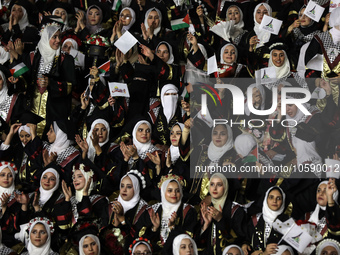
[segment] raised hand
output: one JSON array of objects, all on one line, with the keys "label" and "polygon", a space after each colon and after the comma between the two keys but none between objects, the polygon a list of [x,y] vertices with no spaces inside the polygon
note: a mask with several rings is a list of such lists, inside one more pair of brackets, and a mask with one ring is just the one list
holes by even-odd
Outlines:
[{"label": "raised hand", "polygon": [[62,180],[62,189],[65,197],[65,201],[67,202],[70,201],[71,196],[72,198],[72,193],[71,188],[70,186],[69,188],[64,180]]},{"label": "raised hand", "polygon": [[337,191],[337,187],[335,183],[335,179],[333,178],[329,178],[329,181],[326,188],[326,192],[328,203],[329,204],[334,205],[334,203],[333,194]]},{"label": "raised hand", "polygon": [[201,207],[200,209],[202,218],[204,222],[202,229],[204,231],[206,230],[211,223],[212,222],[212,218],[211,215],[209,215],[207,208],[207,206],[205,202],[203,202],[201,203]]},{"label": "raised hand", "polygon": [[242,246],[242,250],[244,254],[244,255],[248,255],[251,250],[251,247],[247,244],[243,244]]},{"label": "raised hand", "polygon": [[41,207],[39,205],[39,196],[37,192],[35,192],[33,203],[33,206],[35,210],[35,212],[37,212],[41,211]]},{"label": "raised hand", "polygon": [[84,110],[88,107],[90,100],[87,99],[89,98],[85,95],[86,89],[81,95],[80,100],[81,98],[81,109]]},{"label": "raised hand", "polygon": [[24,45],[19,37],[18,39],[16,39],[14,43],[15,49],[16,52],[20,55],[22,55],[24,49]]},{"label": "raised hand", "polygon": [[93,178],[91,177],[89,177],[85,186],[83,190],[83,196],[88,196],[89,194],[89,189],[93,180]]},{"label": "raised hand", "polygon": [[57,153],[55,152],[50,153],[45,149],[44,149],[42,154],[44,163],[45,167],[46,166],[53,162],[57,159]]},{"label": "raised hand", "polygon": [[111,98],[111,94],[108,99],[108,102],[110,106],[114,106],[115,102],[116,104],[116,99],[112,97]]},{"label": "raised hand", "polygon": [[124,157],[124,161],[126,162],[129,161],[130,157],[131,157],[127,149],[127,147],[124,142],[121,142],[120,144],[120,148],[122,153]]},{"label": "raised hand", "polygon": [[75,139],[76,142],[82,151],[82,158],[85,159],[89,148],[88,144],[85,138],[83,141],[78,134],[76,134]]},{"label": "raised hand", "polygon": [[169,228],[171,228],[175,226],[176,219],[177,217],[177,213],[175,212],[174,211],[171,215],[171,216],[168,223]]},{"label": "raised hand", "polygon": [[149,48],[146,46],[142,44],[140,45],[141,51],[141,53],[145,56],[147,57],[152,61],[154,57],[154,55],[150,48]]},{"label": "raised hand", "polygon": [[171,158],[171,152],[169,147],[166,160],[166,165],[169,169],[170,168],[172,163]]},{"label": "raised hand", "polygon": [[156,232],[160,225],[160,219],[159,214],[154,212],[154,209],[153,211],[152,209],[150,218],[153,225],[154,232]]},{"label": "raised hand", "polygon": [[214,207],[213,206],[209,206],[208,208],[208,212],[210,216],[211,214],[211,217],[215,220],[219,222],[222,218],[223,217],[222,214],[222,209],[220,205],[219,208],[221,210],[218,210]]},{"label": "raised hand", "polygon": [[7,206],[9,199],[11,195],[7,193],[3,193],[1,197],[0,198],[1,204],[2,214],[4,214],[7,208]]},{"label": "raised hand", "polygon": [[274,243],[271,243],[267,245],[266,248],[266,249],[264,253],[266,255],[273,254],[277,253],[278,247],[278,245]]}]

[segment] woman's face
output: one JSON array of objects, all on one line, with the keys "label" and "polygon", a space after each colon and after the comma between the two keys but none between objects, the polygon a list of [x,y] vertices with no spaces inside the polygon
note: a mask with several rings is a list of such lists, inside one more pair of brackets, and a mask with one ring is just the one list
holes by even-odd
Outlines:
[{"label": "woman's face", "polygon": [[171,144],[176,147],[180,146],[179,145],[179,143],[182,132],[179,126],[177,125],[175,125],[172,129],[170,135]]},{"label": "woman's face", "polygon": [[212,135],[212,140],[215,146],[220,147],[221,147],[227,143],[228,137],[228,131],[226,126],[224,125],[217,125],[214,129]]},{"label": "woman's face", "polygon": [[264,15],[268,15],[268,11],[264,5],[261,5],[257,10],[255,15],[255,19],[257,23],[261,24],[262,20],[264,16]]},{"label": "woman's face", "polygon": [[49,42],[50,46],[53,50],[58,50],[60,46],[60,40],[61,42],[60,37],[61,33],[59,29],[56,33],[54,33]]},{"label": "woman's face", "polygon": [[179,255],[192,255],[194,254],[194,250],[193,245],[190,239],[186,238],[184,239],[182,239],[179,250]]},{"label": "woman's face", "polygon": [[165,197],[168,202],[174,204],[178,203],[180,200],[181,192],[180,194],[180,189],[178,183],[174,181],[175,182],[170,182],[167,187],[165,193]]},{"label": "woman's face", "polygon": [[327,246],[321,251],[321,255],[339,255],[335,247],[331,246]]},{"label": "woman's face", "polygon": [[119,18],[122,23],[123,26],[128,26],[130,24],[132,17],[130,11],[127,9],[126,9],[122,11]]},{"label": "woman's face", "polygon": [[19,135],[19,138],[21,142],[22,143],[26,146],[29,141],[31,141],[31,139],[32,139],[30,134],[23,130],[22,130]]},{"label": "woman's face", "polygon": [[0,186],[4,188],[9,188],[13,184],[14,178],[12,173],[10,169],[8,168],[4,168],[0,173]]},{"label": "woman's face", "polygon": [[285,60],[285,55],[283,50],[276,50],[274,49],[272,53],[272,59],[273,63],[276,67],[280,67],[284,64]]},{"label": "woman's face", "polygon": [[240,21],[241,16],[240,12],[238,8],[234,6],[233,6],[228,9],[227,14],[228,20],[235,20],[235,24],[238,24]]},{"label": "woman's face", "polygon": [[311,18],[307,17],[309,16],[304,15],[305,9],[307,8],[303,8],[300,13],[299,15],[299,19],[301,23],[301,26],[305,27],[310,25],[311,21],[312,22]]},{"label": "woman's face", "polygon": [[241,255],[240,250],[235,247],[233,247],[229,249],[227,253],[229,255]]},{"label": "woman's face", "polygon": [[61,8],[56,8],[54,11],[54,15],[58,16],[62,18],[63,22],[65,22],[67,17],[67,14],[66,10],[65,10]]},{"label": "woman's face", "polygon": [[141,253],[145,255],[150,255],[152,254],[149,249],[145,244],[140,244],[135,248],[134,253],[138,254],[136,253]]},{"label": "woman's face", "polygon": [[69,41],[68,41],[64,43],[62,47],[62,50],[68,53],[69,55],[70,53],[71,48],[73,48],[73,46],[71,42]]},{"label": "woman's face", "polygon": [[262,96],[260,90],[257,88],[253,88],[252,98],[252,102],[255,108],[259,108],[261,106],[262,102]]},{"label": "woman's face", "polygon": [[128,201],[132,199],[134,195],[134,189],[133,184],[130,178],[130,177],[126,176],[121,182],[120,189],[120,195],[124,201]]},{"label": "woman's face", "polygon": [[96,124],[93,131],[96,132],[99,137],[99,143],[104,143],[107,138],[108,134],[108,130],[106,128],[104,124],[103,124],[100,123]]},{"label": "woman's face", "polygon": [[19,22],[23,16],[24,12],[23,14],[23,10],[21,6],[16,4],[14,4],[12,8],[12,10],[11,15],[16,16],[18,19]]},{"label": "woman's face", "polygon": [[224,188],[223,181],[219,178],[213,178],[210,180],[210,184],[209,191],[211,195],[214,199],[218,199],[222,197],[224,193]]},{"label": "woman's face", "polygon": [[281,207],[283,202],[283,198],[280,192],[276,189],[275,189],[270,192],[269,192],[267,200],[268,207],[273,211],[278,211]]},{"label": "woman's face", "polygon": [[32,244],[37,247],[42,247],[46,242],[48,238],[48,234],[44,225],[40,223],[36,223],[33,228],[30,232],[30,239]]},{"label": "woman's face", "polygon": [[326,184],[322,184],[318,187],[316,196],[317,202],[320,206],[326,206],[327,204],[327,200],[328,202],[326,192],[327,185]]},{"label": "woman's face", "polygon": [[296,105],[292,104],[287,104],[286,107],[286,112],[288,115],[288,116],[292,118],[296,116],[297,112],[298,109]]},{"label": "woman's face", "polygon": [[236,60],[236,53],[235,49],[232,45],[228,45],[224,50],[223,55],[223,59],[225,63],[229,64],[233,64]]},{"label": "woman's face", "polygon": [[161,44],[157,49],[156,55],[166,63],[169,59],[170,58],[170,54],[168,49],[166,45],[165,44]]},{"label": "woman's face", "polygon": [[49,143],[53,143],[56,139],[56,133],[55,133],[52,125],[51,124],[49,131],[47,132],[47,136]]},{"label": "woman's face", "polygon": [[141,124],[138,128],[136,134],[136,139],[141,143],[146,143],[150,140],[151,136],[151,131],[148,125],[146,124]]},{"label": "woman's face", "polygon": [[93,26],[98,25],[98,24],[100,20],[100,13],[98,9],[96,8],[92,8],[88,13],[87,19],[90,25]]},{"label": "woman's face", "polygon": [[50,190],[54,188],[56,184],[57,180],[55,175],[53,173],[49,172],[48,172],[44,174],[41,180],[41,185],[44,190]]},{"label": "woman's face", "polygon": [[76,170],[73,175],[73,183],[75,190],[81,190],[85,187],[86,181],[86,180],[84,176],[80,170]]},{"label": "woman's face", "polygon": [[160,18],[157,12],[158,11],[151,11],[148,16],[147,21],[149,27],[153,27],[154,29],[159,27],[160,23]]},{"label": "woman's face", "polygon": [[83,245],[83,251],[85,255],[98,255],[98,248],[99,248],[96,242],[90,237],[86,237],[84,240]]}]

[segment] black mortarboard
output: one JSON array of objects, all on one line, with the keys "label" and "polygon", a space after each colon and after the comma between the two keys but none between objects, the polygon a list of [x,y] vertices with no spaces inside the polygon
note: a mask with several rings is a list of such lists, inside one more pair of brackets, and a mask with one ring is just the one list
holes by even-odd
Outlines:
[{"label": "black mortarboard", "polygon": [[42,30],[42,28],[47,26],[49,24],[55,23],[59,25],[61,28],[62,29],[64,25],[62,18],[58,16],[54,15],[50,15],[48,16],[44,16],[41,22],[40,30]]},{"label": "black mortarboard", "polygon": [[65,10],[67,13],[68,14],[74,14],[75,12],[75,11],[72,5],[71,5],[67,3],[56,1],[55,1],[49,6],[48,10],[49,9],[51,13],[57,8],[61,8]]},{"label": "black mortarboard", "polygon": [[19,117],[17,121],[18,122],[22,124],[22,125],[26,125],[28,123],[35,124],[35,125],[44,120],[45,119],[40,116],[35,114],[30,111],[24,111]]}]

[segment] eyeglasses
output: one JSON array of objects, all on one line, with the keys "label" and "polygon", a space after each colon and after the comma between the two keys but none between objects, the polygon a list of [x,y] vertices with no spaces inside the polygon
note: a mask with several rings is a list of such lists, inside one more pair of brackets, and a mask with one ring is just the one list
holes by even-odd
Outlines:
[{"label": "eyeglasses", "polygon": [[130,15],[126,15],[120,14],[120,18],[125,19],[129,19],[132,17]]},{"label": "eyeglasses", "polygon": [[144,251],[146,252],[136,252],[132,255],[150,255],[153,253],[149,251]]}]

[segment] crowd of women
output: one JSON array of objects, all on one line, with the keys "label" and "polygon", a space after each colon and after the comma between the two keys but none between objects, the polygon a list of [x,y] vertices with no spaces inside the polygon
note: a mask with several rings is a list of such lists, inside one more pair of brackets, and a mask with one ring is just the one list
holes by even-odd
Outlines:
[{"label": "crowd of women", "polygon": [[[201,0],[113,0],[64,0],[60,1],[0,0],[0,189],[0,254],[132,254],[136,255],[163,254],[293,255],[297,254],[340,255],[339,161],[340,145],[339,127],[340,41],[340,8],[333,8],[329,0],[314,0],[324,11],[320,21],[313,20],[305,12],[309,1]],[[313,237],[302,250],[291,243],[275,224],[292,219]],[[286,115],[281,112],[281,91],[283,87],[307,89],[314,96],[298,108],[295,104],[285,104]],[[236,105],[229,90],[211,88],[216,83],[227,83],[238,87],[245,95],[244,115],[233,115]],[[252,167],[256,172],[231,176],[205,171],[190,171],[194,166],[215,168],[219,166]],[[261,23],[265,15],[282,20],[282,25],[277,35],[262,29]],[[129,44],[124,33],[133,35],[139,42],[125,51],[116,47],[118,41]],[[129,98],[111,94],[113,82],[119,91],[125,83],[129,92]],[[201,93],[208,90],[216,92],[207,101],[206,112],[201,105]],[[258,77],[259,69],[274,70],[269,83]],[[208,75],[208,60],[217,55],[217,72]],[[263,169],[283,165],[289,171],[269,173]],[[253,110],[269,110],[274,103],[271,115],[257,116]],[[226,119],[240,125],[214,124],[215,119]],[[301,93],[289,93],[286,99],[301,100]],[[326,158],[334,159],[331,168]],[[241,125],[242,120],[253,125]],[[306,116],[302,106],[311,114]],[[303,243],[298,236],[293,240]]]}]

